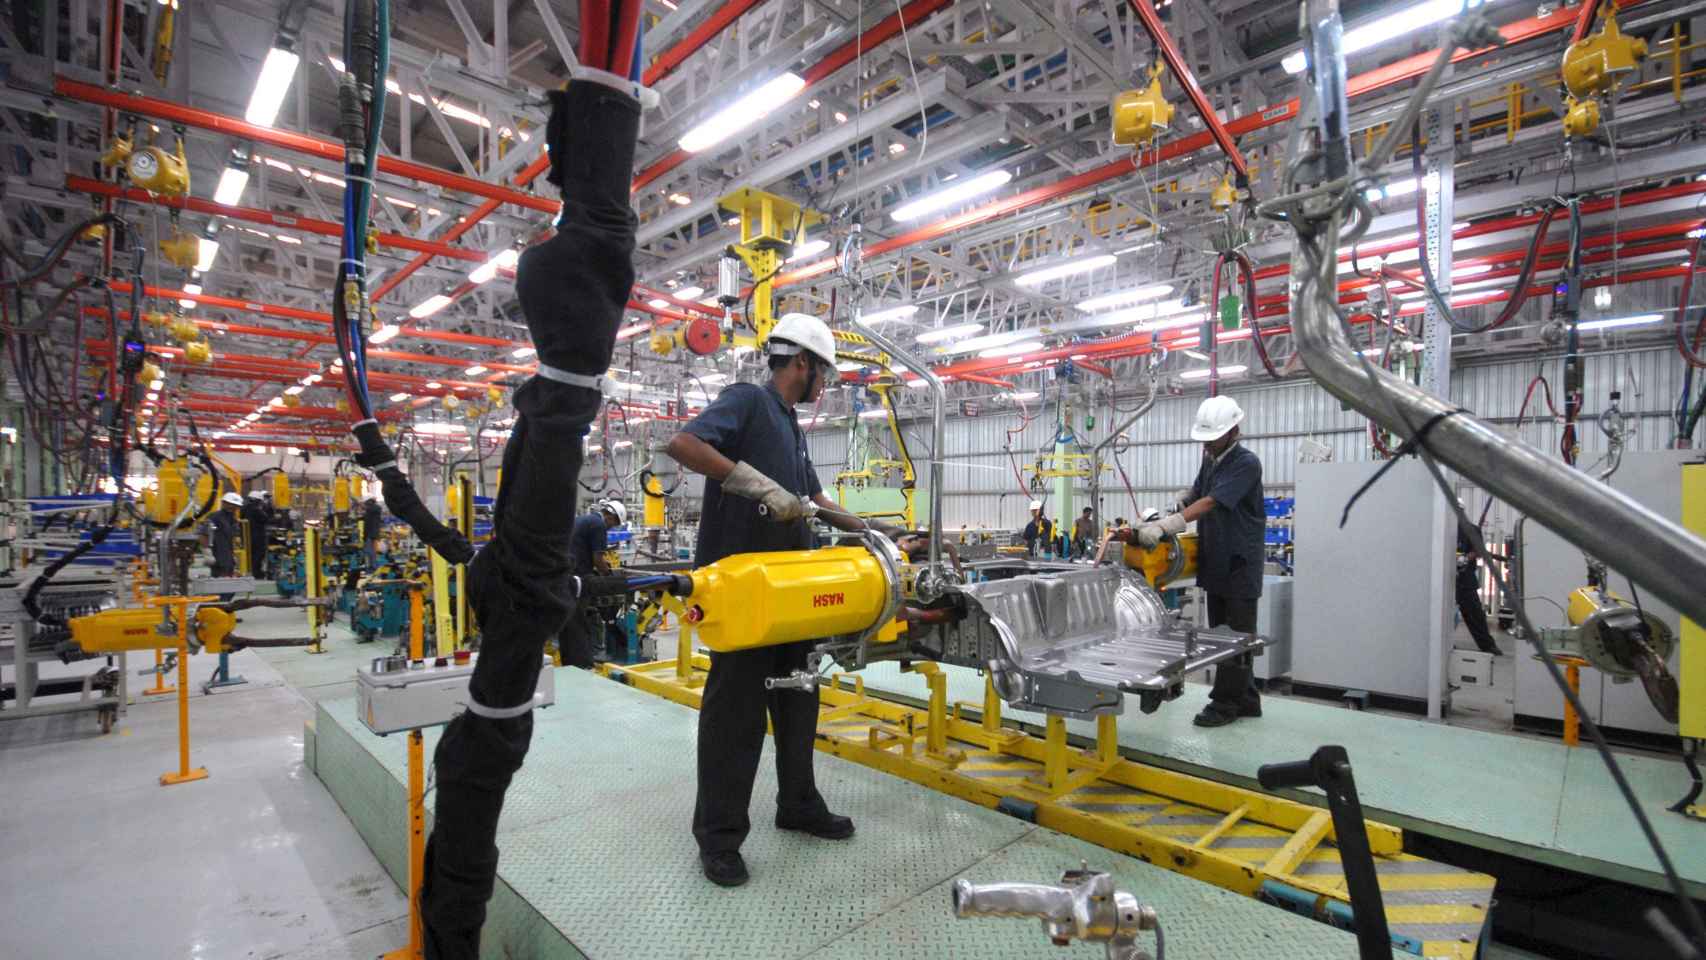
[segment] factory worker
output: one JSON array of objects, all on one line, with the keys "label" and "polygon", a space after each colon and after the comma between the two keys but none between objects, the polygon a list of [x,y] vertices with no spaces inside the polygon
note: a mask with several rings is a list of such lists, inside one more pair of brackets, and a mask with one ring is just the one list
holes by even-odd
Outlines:
[{"label": "factory worker", "polygon": [[[845,531],[865,529],[866,522],[827,499],[808,454],[805,436],[797,422],[795,406],[814,402],[836,372],[832,332],[820,319],[804,314],[786,314],[776,323],[765,345],[771,377],[767,385],[730,384],[670,441],[666,452],[683,467],[706,476],[694,563],[700,567],[739,553],[808,549],[814,545],[805,504],[816,504],[817,517]],[[693,828],[706,878],[721,886],[740,886],[750,877],[739,850],[751,827],[748,813],[768,716],[773,726],[778,784],[776,827],[826,839],[847,839],[855,833],[851,819],[831,813],[815,785],[812,756],[819,702],[814,692],[765,689],[765,679],[785,677],[806,666],[812,640],[745,651],[713,654],[701,704],[698,738],[698,788]]]},{"label": "factory worker", "polygon": [[1022,536],[1026,544],[1027,556],[1035,556],[1040,541],[1045,555],[1049,552],[1053,537],[1052,523],[1043,513],[1043,503],[1039,500],[1032,500],[1029,505],[1030,519],[1023,531]]},{"label": "factory worker", "polygon": [[238,509],[243,503],[242,497],[232,491],[222,495],[220,506],[207,521],[208,538],[211,555],[211,575],[215,577],[233,577],[236,572],[235,546],[239,533]]},{"label": "factory worker", "polygon": [[[571,573],[576,576],[604,575],[611,572],[608,560],[608,531],[625,522],[625,507],[619,501],[599,501],[591,513],[576,518],[571,531],[569,549]],[[595,665],[594,638],[603,639],[603,621],[592,604],[579,604],[569,616],[558,635],[559,658],[564,665],[590,669]]]},{"label": "factory worker", "polygon": [[[1135,534],[1141,547],[1154,548],[1165,536],[1183,533],[1189,521],[1198,523],[1197,585],[1206,592],[1208,624],[1254,634],[1257,621],[1257,604],[1262,588],[1265,519],[1260,460],[1238,442],[1244,411],[1228,396],[1206,398],[1199,407],[1190,436],[1204,444],[1203,461],[1196,478],[1177,506],[1179,511],[1141,525]],[[1209,703],[1194,719],[1197,726],[1216,727],[1261,714],[1260,697],[1254,683],[1250,653],[1218,665]]]}]

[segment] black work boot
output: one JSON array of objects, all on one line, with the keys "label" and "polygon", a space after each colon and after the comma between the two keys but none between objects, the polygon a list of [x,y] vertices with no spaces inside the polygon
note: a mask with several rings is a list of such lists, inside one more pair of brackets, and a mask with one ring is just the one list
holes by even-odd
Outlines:
[{"label": "black work boot", "polygon": [[737,887],[745,884],[750,878],[742,857],[738,851],[720,851],[713,853],[701,853],[702,870],[707,878],[721,887]]}]

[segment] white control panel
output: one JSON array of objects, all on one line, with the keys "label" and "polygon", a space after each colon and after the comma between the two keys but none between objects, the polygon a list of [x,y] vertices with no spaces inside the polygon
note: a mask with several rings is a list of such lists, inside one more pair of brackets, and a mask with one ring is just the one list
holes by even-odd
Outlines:
[{"label": "white control panel", "polygon": [[[383,735],[445,724],[465,710],[469,699],[468,686],[478,654],[473,654],[460,661],[453,658],[432,658],[412,661],[403,656],[376,657],[371,665],[360,668],[357,675],[358,714],[363,723],[374,733]],[[534,695],[534,708],[554,705],[553,664],[548,654],[543,660]]]}]

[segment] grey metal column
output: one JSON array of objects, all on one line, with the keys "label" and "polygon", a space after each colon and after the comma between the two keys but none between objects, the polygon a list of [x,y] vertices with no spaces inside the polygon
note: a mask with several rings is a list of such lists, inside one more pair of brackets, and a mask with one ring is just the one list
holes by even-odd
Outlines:
[{"label": "grey metal column", "polygon": [[[1420,254],[1426,256],[1442,298],[1450,304],[1451,290],[1455,141],[1454,108],[1448,105],[1424,111],[1423,128],[1426,144],[1423,159],[1423,181],[1416,188],[1423,191],[1426,247]],[[1453,533],[1454,514],[1439,491],[1433,491],[1433,549],[1429,551],[1427,579],[1430,650],[1427,706],[1430,719],[1441,719],[1446,708],[1447,666],[1452,647],[1456,539]],[[1421,388],[1449,402],[1452,332],[1449,317],[1441,314],[1430,297],[1424,297],[1425,311]]]}]

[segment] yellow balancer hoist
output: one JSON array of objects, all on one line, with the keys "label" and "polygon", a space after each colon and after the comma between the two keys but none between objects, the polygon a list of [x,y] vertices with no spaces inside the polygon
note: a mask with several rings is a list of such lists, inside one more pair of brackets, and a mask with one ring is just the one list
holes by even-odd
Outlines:
[{"label": "yellow balancer hoist", "polygon": [[1585,137],[1597,130],[1602,116],[1598,97],[1616,89],[1625,76],[1634,72],[1647,53],[1647,43],[1643,39],[1622,34],[1617,26],[1615,4],[1607,0],[1602,7],[1600,30],[1570,45],[1563,56],[1560,73],[1566,92],[1566,114],[1562,123],[1567,137]]}]

